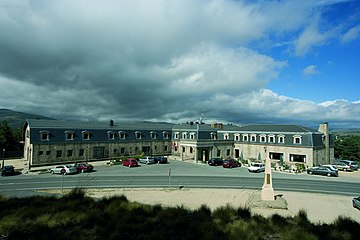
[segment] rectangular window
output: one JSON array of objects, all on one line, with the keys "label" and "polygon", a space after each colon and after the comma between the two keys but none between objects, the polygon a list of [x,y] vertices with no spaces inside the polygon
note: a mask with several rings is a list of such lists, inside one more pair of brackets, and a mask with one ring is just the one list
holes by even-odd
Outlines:
[{"label": "rectangular window", "polygon": [[120,132],[120,136],[119,134],[120,139],[124,140],[125,138],[126,140],[126,136],[125,132]]},{"label": "rectangular window", "polygon": [[67,150],[67,157],[69,157],[73,156],[73,150]]},{"label": "rectangular window", "polygon": [[217,150],[217,157],[220,157],[221,155],[221,150]]},{"label": "rectangular window", "polygon": [[120,148],[120,153],[123,154],[125,153],[125,148],[123,147]]},{"label": "rectangular window", "polygon": [[193,153],[193,149],[194,148],[190,147],[190,153]]},{"label": "rectangular window", "polygon": [[47,133],[42,133],[41,136],[41,140],[43,140],[44,141],[49,140],[49,134]]},{"label": "rectangular window", "polygon": [[40,156],[44,155],[43,154],[43,151],[39,151],[38,154]]},{"label": "rectangular window", "polygon": [[73,140],[73,133],[67,133],[66,136],[66,140]]},{"label": "rectangular window", "polygon": [[164,151],[167,152],[168,150],[168,146],[164,146]]},{"label": "rectangular window", "polygon": [[56,153],[56,157],[58,158],[62,156],[62,150],[57,150]]},{"label": "rectangular window", "polygon": [[105,156],[105,147],[94,147],[93,150],[94,158],[101,158]]},{"label": "rectangular window", "polygon": [[274,136],[269,136],[269,141],[270,143],[274,143],[275,141],[275,140]]},{"label": "rectangular window", "polygon": [[169,139],[169,133],[168,132],[164,132],[163,135],[164,140],[165,139]]},{"label": "rectangular window", "polygon": [[52,152],[48,150],[47,152],[46,150],[46,154],[48,157],[51,153]]},{"label": "rectangular window", "polygon": [[84,156],[84,149],[79,149],[79,156]]},{"label": "rectangular window", "polygon": [[290,154],[290,161],[293,162],[299,162],[306,163],[306,157],[307,156],[303,155]]},{"label": "rectangular window", "polygon": [[229,149],[227,149],[227,156],[230,156],[231,150]]},{"label": "rectangular window", "polygon": [[109,140],[114,140],[115,138],[115,134],[113,133],[109,133]]},{"label": "rectangular window", "polygon": [[90,138],[90,137],[88,133],[84,133],[83,136],[83,140],[89,140]]},{"label": "rectangular window", "polygon": [[142,134],[140,132],[136,132],[136,139],[141,139],[142,138]]}]

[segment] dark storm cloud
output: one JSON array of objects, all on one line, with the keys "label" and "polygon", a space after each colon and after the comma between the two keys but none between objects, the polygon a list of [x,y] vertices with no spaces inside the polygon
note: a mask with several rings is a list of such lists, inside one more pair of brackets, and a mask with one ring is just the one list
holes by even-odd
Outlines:
[{"label": "dark storm cloud", "polygon": [[[57,118],[91,120],[124,119],[166,121],[186,121],[198,118],[202,112],[211,120],[242,122],[249,122],[275,115],[289,119],[298,117],[297,113],[283,104],[296,104],[298,100],[276,95],[265,88],[268,82],[277,78],[279,71],[286,66],[286,62],[276,60],[250,48],[252,42],[264,39],[270,33],[279,33],[296,30],[305,23],[311,1],[299,6],[293,1],[277,6],[251,4],[241,1],[160,1],[99,1],[71,0],[27,1],[0,1],[0,83],[2,87],[0,91],[1,107],[7,107]],[[279,12],[295,10],[292,21],[285,21]],[[305,109],[302,113],[310,117],[312,111]],[[262,100],[271,101],[271,107],[267,106]],[[284,114],[284,107],[291,112]],[[315,109],[323,107],[312,104]],[[341,103],[349,106],[353,103]],[[255,112],[261,112],[260,118]]]}]

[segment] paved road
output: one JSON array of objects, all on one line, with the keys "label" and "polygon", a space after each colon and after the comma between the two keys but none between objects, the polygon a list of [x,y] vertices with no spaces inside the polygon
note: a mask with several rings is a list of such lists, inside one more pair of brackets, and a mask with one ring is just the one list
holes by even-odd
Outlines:
[{"label": "paved road", "polygon": [[[219,167],[213,167],[203,164],[197,164],[186,162],[176,161],[172,161],[168,164],[142,165],[136,168],[129,168],[121,166],[96,166],[96,171],[91,173],[85,173],[64,176],[47,174],[33,175],[22,175],[0,178],[0,194],[19,197],[33,195],[35,190],[46,189],[55,189],[80,187],[85,188],[153,188],[175,187],[194,188],[206,188],[261,189],[263,182],[264,174],[249,173],[245,167],[229,169]],[[311,176],[303,173],[298,175],[278,172],[273,172],[273,186],[276,192],[283,191],[312,192],[345,195],[360,195],[360,186],[358,179],[342,177],[337,178],[320,176]]]}]

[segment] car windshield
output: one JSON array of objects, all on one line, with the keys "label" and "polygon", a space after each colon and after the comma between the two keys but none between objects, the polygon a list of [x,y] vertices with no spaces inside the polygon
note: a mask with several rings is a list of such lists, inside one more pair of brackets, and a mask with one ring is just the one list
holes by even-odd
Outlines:
[{"label": "car windshield", "polygon": [[66,165],[66,167],[71,168],[74,166],[68,165]]}]

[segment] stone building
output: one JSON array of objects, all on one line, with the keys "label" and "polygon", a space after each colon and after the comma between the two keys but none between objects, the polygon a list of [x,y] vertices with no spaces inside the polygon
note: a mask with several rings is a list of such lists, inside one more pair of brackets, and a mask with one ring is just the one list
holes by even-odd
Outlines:
[{"label": "stone building", "polygon": [[28,161],[28,167],[62,163],[71,163],[85,161],[107,160],[123,156],[135,155],[143,153],[147,155],[171,155],[175,158],[186,160],[192,160],[196,162],[205,162],[209,159],[217,157],[224,158],[236,158],[240,160],[264,160],[268,155],[273,161],[282,162],[287,164],[302,163],[307,166],[312,166],[332,162],[334,158],[334,147],[327,123],[321,124],[318,130],[295,125],[248,125],[244,126],[226,125],[220,123],[208,124],[201,122],[191,122],[180,124],[146,122],[136,123],[115,123],[111,121],[107,123],[101,122],[82,122],[34,119],[27,119],[24,125],[24,159]]}]

